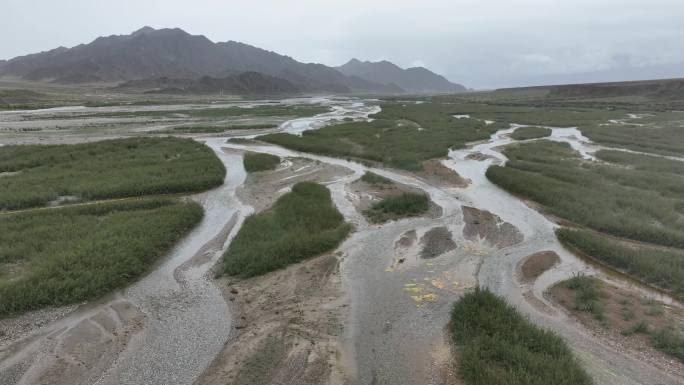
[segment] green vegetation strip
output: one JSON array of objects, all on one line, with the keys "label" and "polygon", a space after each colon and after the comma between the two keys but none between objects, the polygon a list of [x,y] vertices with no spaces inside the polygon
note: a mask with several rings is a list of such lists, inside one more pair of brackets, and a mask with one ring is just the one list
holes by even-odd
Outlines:
[{"label": "green vegetation strip", "polygon": [[180,126],[174,127],[166,132],[197,133],[220,133],[231,130],[267,129],[279,127],[275,124],[246,124],[242,125],[236,125],[218,126],[202,125],[184,126]]},{"label": "green vegetation strip", "polygon": [[158,194],[196,192],[222,185],[226,169],[211,149],[193,140],[167,137],[169,138],[140,138],[120,139],[73,145],[48,145],[6,146],[0,147],[0,173],[6,172],[4,176],[0,174],[0,210],[9,210],[43,206],[62,197],[68,197],[73,200],[84,201]]},{"label": "green vegetation strip", "polygon": [[244,165],[246,172],[256,172],[269,170],[273,170],[280,164],[281,160],[278,156],[262,153],[246,153],[243,160]]},{"label": "green vegetation strip", "polygon": [[500,127],[496,125],[488,125],[481,121],[473,119],[454,119],[453,105],[437,103],[413,104],[388,103],[383,105],[380,113],[373,116],[374,120],[370,122],[345,123],[324,127],[317,130],[305,131],[302,136],[280,133],[261,136],[258,139],[300,151],[339,157],[355,158],[381,163],[387,166],[409,170],[422,170],[422,161],[446,156],[450,148],[462,148],[469,142],[486,139]]},{"label": "green vegetation strip", "polygon": [[247,218],[224,256],[224,270],[226,274],[247,277],[260,275],[335,249],[351,230],[351,226],[344,222],[344,218],[337,210],[333,204],[329,190],[325,187],[311,182],[302,182],[295,185],[290,192],[279,198],[271,208]]},{"label": "green vegetation strip", "polygon": [[551,135],[552,131],[551,129],[543,127],[529,126],[517,128],[511,135],[511,138],[518,140],[526,140],[547,137]]},{"label": "green vegetation strip", "polygon": [[612,163],[586,162],[568,145],[544,140],[508,146],[504,151],[510,160],[505,167],[493,166],[488,169],[487,176],[492,182],[511,192],[542,204],[550,213],[601,232],[624,238],[666,246],[684,248],[684,223],[681,219],[684,214],[684,163],[677,161],[613,151],[601,151],[596,156]]},{"label": "green vegetation strip", "polygon": [[564,341],[552,332],[541,329],[532,324],[502,299],[485,289],[478,289],[465,295],[454,305],[449,328],[455,343],[461,347],[458,358],[459,373],[467,385],[575,385],[592,384],[591,380],[581,367]]},{"label": "green vegetation strip", "polygon": [[368,209],[364,211],[364,215],[372,222],[377,223],[381,223],[390,220],[419,215],[428,211],[429,207],[429,200],[427,196],[423,194],[407,193],[403,193],[399,195],[391,196],[385,198],[379,202],[375,203]]},{"label": "green vegetation strip", "polygon": [[674,156],[684,157],[684,113],[680,111],[662,112],[635,119],[629,119],[623,124],[589,124],[582,127],[582,132],[592,140],[608,146],[625,148],[630,150]]},{"label": "green vegetation strip", "polygon": [[167,253],[175,243],[201,220],[203,214],[200,206],[194,203],[183,203],[172,200],[144,200],[58,208],[34,212],[16,213],[0,216],[0,317],[53,305],[63,305],[101,296],[114,289],[122,287],[145,273],[159,257]]},{"label": "green vegetation strip", "polygon": [[119,111],[117,112],[99,112],[68,115],[60,118],[130,118],[142,117],[153,118],[177,118],[181,117],[211,119],[239,116],[290,116],[299,117],[310,116],[330,111],[329,107],[317,105],[259,105],[251,107],[241,107],[237,106],[205,108],[192,108],[172,110]]},{"label": "green vegetation strip", "polygon": [[672,250],[631,244],[603,236],[586,230],[566,229],[558,229],[556,233],[561,242],[578,250],[587,255],[611,266],[641,279],[646,282],[671,291],[680,297],[684,299],[684,251]]}]

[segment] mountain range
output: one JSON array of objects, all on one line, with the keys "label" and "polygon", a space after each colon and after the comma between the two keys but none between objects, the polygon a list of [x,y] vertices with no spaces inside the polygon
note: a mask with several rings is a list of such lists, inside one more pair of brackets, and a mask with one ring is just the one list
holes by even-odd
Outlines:
[{"label": "mountain range", "polygon": [[10,76],[32,81],[48,81],[67,84],[90,83],[120,83],[119,88],[166,92],[211,93],[220,91],[243,94],[311,93],[320,92],[344,93],[355,92],[394,93],[437,93],[465,91],[465,87],[450,82],[443,77],[421,67],[404,69],[385,61],[376,63],[364,62],[354,59],[342,66],[335,68],[313,63],[302,63],[290,57],[242,43],[233,41],[215,43],[201,35],[192,35],[180,29],[156,29],[144,27],[130,34],[100,37],[88,44],[83,44],[70,48],[60,47],[49,51],[17,57],[0,63],[0,76]]}]

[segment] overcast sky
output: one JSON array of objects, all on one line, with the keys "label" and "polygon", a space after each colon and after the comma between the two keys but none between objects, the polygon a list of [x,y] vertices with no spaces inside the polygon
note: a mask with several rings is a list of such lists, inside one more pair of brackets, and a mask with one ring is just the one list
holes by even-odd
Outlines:
[{"label": "overcast sky", "polygon": [[193,34],[202,34],[214,41],[236,40],[291,56],[300,61],[339,65],[354,57],[365,60],[390,60],[403,67],[422,65],[468,87],[485,88],[535,84],[684,76],[684,0],[338,0],[191,0],[0,0],[0,60],[62,46],[68,47],[89,42],[100,35],[127,34],[145,25],[157,28],[179,27]]}]

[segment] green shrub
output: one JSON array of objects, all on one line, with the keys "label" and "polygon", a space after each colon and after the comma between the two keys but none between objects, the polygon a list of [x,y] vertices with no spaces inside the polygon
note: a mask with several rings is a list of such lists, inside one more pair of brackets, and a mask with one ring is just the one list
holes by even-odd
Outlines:
[{"label": "green shrub", "polygon": [[392,180],[389,179],[369,171],[368,171],[364,173],[364,174],[361,178],[362,181],[372,185],[389,185],[393,184]]},{"label": "green shrub", "polygon": [[429,210],[429,200],[427,196],[423,194],[405,193],[399,195],[387,197],[371,206],[371,208],[364,211],[364,214],[368,217],[371,222],[379,223],[385,221],[399,218],[419,215]]},{"label": "green shrub", "polygon": [[580,385],[593,383],[581,367],[564,341],[552,332],[541,329],[528,321],[502,299],[486,289],[476,289],[475,291],[464,295],[453,307],[449,329],[454,341],[460,348],[458,362],[460,375],[467,385]]},{"label": "green shrub", "polygon": [[660,350],[667,354],[677,358],[679,361],[684,362],[684,338],[681,334],[675,333],[672,331],[665,328],[652,332],[651,334],[651,342],[655,348]]},{"label": "green shrub", "polygon": [[626,330],[622,331],[621,334],[626,335],[630,335],[639,333],[640,334],[645,334],[649,332],[648,325],[643,321],[639,321],[634,324]]},{"label": "green shrub", "polygon": [[575,309],[592,313],[596,319],[603,320],[604,316],[602,307],[600,303],[600,297],[601,295],[597,287],[599,283],[596,279],[579,274],[566,281],[566,286],[575,292],[575,301],[574,305]]},{"label": "green shrub", "polygon": [[256,172],[260,171],[273,170],[280,164],[281,160],[278,156],[273,155],[264,153],[250,153],[245,154],[243,161],[244,167],[247,172]]},{"label": "green shrub", "polygon": [[517,128],[510,136],[516,140],[526,140],[547,137],[551,135],[552,131],[551,129],[543,127],[530,126],[526,126]]},{"label": "green shrub", "polygon": [[278,199],[272,208],[248,217],[223,257],[225,274],[249,277],[263,274],[335,249],[351,230],[351,226],[344,222],[344,218],[337,210],[333,204],[329,190],[325,187],[311,182],[302,182],[295,185],[291,191]]}]

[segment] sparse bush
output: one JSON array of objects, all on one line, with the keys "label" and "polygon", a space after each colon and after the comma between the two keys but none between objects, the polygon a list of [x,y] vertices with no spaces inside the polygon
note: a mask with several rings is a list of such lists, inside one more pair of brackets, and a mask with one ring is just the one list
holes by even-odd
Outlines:
[{"label": "sparse bush", "polygon": [[684,362],[684,337],[680,334],[675,333],[665,328],[660,329],[651,333],[651,341],[654,347],[678,359],[679,361]]},{"label": "sparse bush", "polygon": [[393,184],[392,180],[389,179],[369,171],[368,171],[364,173],[364,174],[361,178],[362,181],[372,185],[389,185]]},{"label": "sparse bush", "polygon": [[575,309],[592,313],[597,320],[603,320],[604,318],[603,310],[600,301],[601,294],[597,286],[599,283],[596,279],[579,274],[566,281],[566,286],[575,292],[575,301],[574,305]]},{"label": "sparse bush", "polygon": [[626,335],[630,335],[639,333],[644,334],[648,333],[648,325],[643,321],[639,321],[634,324],[629,328],[628,329],[621,332],[621,334]]}]

